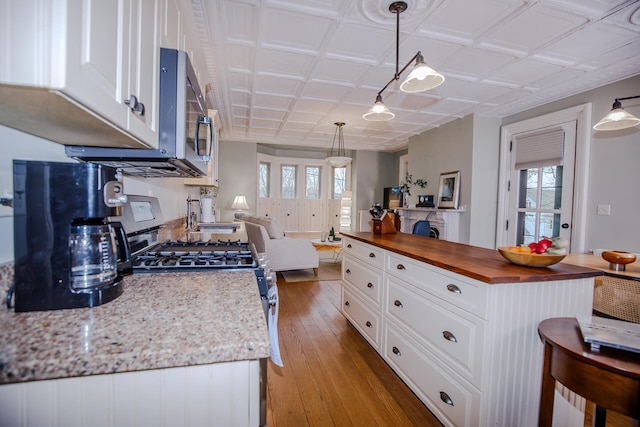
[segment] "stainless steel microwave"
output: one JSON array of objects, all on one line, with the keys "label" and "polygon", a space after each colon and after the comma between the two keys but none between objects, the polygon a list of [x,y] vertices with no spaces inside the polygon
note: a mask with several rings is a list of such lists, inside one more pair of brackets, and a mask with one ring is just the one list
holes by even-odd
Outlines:
[{"label": "stainless steel microwave", "polygon": [[68,157],[118,168],[124,174],[147,177],[196,177],[206,175],[216,135],[212,120],[208,115],[207,107],[188,55],[183,51],[162,48],[160,52],[159,104],[158,115],[159,142],[157,149],[144,149],[112,148],[85,146],[65,146],[65,152]]}]

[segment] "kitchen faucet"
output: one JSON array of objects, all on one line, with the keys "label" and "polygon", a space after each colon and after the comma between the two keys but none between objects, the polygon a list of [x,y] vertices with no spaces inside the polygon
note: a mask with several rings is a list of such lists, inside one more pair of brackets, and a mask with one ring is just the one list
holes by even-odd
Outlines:
[{"label": "kitchen faucet", "polygon": [[197,229],[196,212],[192,210],[192,203],[195,202],[200,202],[199,199],[192,199],[190,194],[189,194],[186,201],[187,201],[187,223],[186,228],[189,229]]}]

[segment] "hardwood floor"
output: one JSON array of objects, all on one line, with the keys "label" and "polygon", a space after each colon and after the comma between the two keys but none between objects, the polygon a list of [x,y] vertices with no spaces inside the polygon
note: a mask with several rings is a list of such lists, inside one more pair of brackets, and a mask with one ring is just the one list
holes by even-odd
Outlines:
[{"label": "hardwood floor", "polygon": [[327,281],[288,283],[279,278],[278,285],[280,302],[279,325],[279,342],[284,368],[268,363],[267,420],[269,427],[338,426],[417,426],[426,427],[442,425],[347,321],[339,311],[340,299],[340,281]]}]

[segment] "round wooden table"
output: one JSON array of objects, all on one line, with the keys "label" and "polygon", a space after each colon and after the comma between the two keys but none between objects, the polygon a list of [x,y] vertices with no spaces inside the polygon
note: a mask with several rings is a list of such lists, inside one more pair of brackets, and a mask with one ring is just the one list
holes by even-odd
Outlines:
[{"label": "round wooden table", "polygon": [[558,381],[579,395],[596,404],[597,408],[594,417],[594,426],[605,426],[606,408],[635,419],[640,419],[640,354],[632,352],[603,347],[598,351],[591,351],[591,347],[583,341],[577,320],[573,318],[553,318],[542,321],[537,329],[544,345],[544,361],[539,414],[539,426],[552,426],[555,381]]}]

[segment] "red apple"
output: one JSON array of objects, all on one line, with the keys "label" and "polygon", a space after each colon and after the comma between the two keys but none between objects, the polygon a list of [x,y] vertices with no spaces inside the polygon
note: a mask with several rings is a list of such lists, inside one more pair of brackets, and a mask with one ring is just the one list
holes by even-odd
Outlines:
[{"label": "red apple", "polygon": [[539,254],[545,253],[549,247],[550,248],[552,244],[551,240],[547,239],[542,239],[537,243],[536,252]]},{"label": "red apple", "polygon": [[534,242],[531,242],[528,246],[530,249],[531,247],[532,252],[536,252],[537,251],[538,243]]}]

